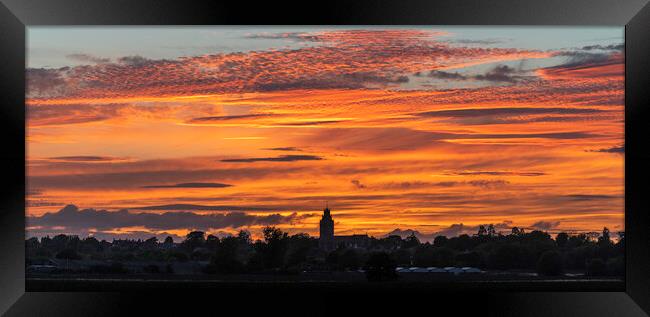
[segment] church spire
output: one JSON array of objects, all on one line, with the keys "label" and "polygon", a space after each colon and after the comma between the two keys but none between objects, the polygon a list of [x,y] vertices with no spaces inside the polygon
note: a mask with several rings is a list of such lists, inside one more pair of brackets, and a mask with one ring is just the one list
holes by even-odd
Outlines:
[{"label": "church spire", "polygon": [[326,201],[326,208],[324,210],[324,214],[325,216],[329,216],[330,214],[330,210],[328,206],[328,201]]},{"label": "church spire", "polygon": [[320,221],[320,229],[319,244],[322,249],[326,250],[330,250],[334,248],[334,222],[330,213],[328,202],[326,200],[326,206],[322,217]]}]

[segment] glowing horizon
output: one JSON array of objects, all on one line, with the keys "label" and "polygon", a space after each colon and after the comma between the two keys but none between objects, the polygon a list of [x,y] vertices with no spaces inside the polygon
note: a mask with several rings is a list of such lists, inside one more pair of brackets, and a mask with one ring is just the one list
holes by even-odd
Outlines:
[{"label": "glowing horizon", "polygon": [[[473,232],[479,224],[494,224],[504,232],[514,226],[552,232],[624,231],[624,72],[622,28],[548,28],[544,29],[431,27],[271,28],[260,27],[222,28],[202,28],[105,30],[101,28],[76,28],[65,41],[66,28],[29,28],[27,82],[27,235],[67,233],[110,237],[181,236],[194,229],[221,235],[249,229],[257,238],[261,227],[271,224],[289,231],[317,235],[321,211],[328,200],[338,234],[367,233],[378,237],[397,230],[416,230],[426,237]],[[90,34],[105,36],[111,48],[89,41]],[[189,32],[201,35],[193,45],[179,35]],[[548,35],[538,43],[532,43],[526,34]],[[80,207],[63,209],[68,203]]]}]

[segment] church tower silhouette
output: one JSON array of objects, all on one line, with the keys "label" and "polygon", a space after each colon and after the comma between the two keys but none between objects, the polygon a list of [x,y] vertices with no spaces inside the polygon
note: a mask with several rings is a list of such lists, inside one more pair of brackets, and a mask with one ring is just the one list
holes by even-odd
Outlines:
[{"label": "church tower silhouette", "polygon": [[324,210],[323,215],[320,221],[320,230],[319,243],[319,247],[324,250],[332,250],[334,247],[334,223],[328,206],[326,202],[326,207]]}]

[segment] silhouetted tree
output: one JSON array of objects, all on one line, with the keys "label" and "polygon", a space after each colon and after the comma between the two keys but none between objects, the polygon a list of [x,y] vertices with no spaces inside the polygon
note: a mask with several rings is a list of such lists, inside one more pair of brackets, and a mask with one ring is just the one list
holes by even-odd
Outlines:
[{"label": "silhouetted tree", "polygon": [[237,237],[240,241],[242,243],[247,244],[251,244],[251,237],[250,232],[249,232],[245,230],[240,230],[238,233]]},{"label": "silhouetted tree", "polygon": [[167,236],[164,240],[163,244],[167,246],[170,246],[174,244],[173,238],[171,236]]},{"label": "silhouetted tree", "polygon": [[70,237],[67,236],[63,234],[59,234],[52,238],[50,242],[49,243],[49,247],[55,251],[56,252],[58,252],[64,249],[69,247]]},{"label": "silhouetted tree", "polygon": [[39,238],[33,237],[26,240],[25,239],[25,244],[26,250],[30,251],[34,251],[40,247],[40,243],[38,239]]},{"label": "silhouetted tree", "polygon": [[604,226],[601,237],[598,239],[599,243],[611,243],[610,232],[608,228]]},{"label": "silhouetted tree", "polygon": [[310,237],[307,233],[300,233],[299,234],[293,235],[289,237],[288,245],[287,250],[287,266],[297,266],[307,261],[307,257],[311,251],[318,249],[318,240]]},{"label": "silhouetted tree", "polygon": [[208,235],[206,239],[205,246],[207,249],[211,251],[215,251],[218,247],[220,243],[220,242],[219,238],[215,236],[210,234],[211,235]]},{"label": "silhouetted tree", "polygon": [[493,224],[489,224],[487,228],[487,235],[490,237],[495,237],[497,234],[495,228]]},{"label": "silhouetted tree", "polygon": [[102,245],[96,238],[91,236],[92,237],[87,237],[81,241],[80,245],[79,246],[79,252],[86,253],[92,253],[97,252],[102,250]]},{"label": "silhouetted tree", "polygon": [[244,265],[238,257],[238,251],[241,242],[235,237],[230,236],[222,239],[216,252],[216,253],[211,260],[212,267],[207,268],[208,273],[212,273],[216,272],[223,273],[238,273],[243,271]]},{"label": "silhouetted tree", "polygon": [[447,246],[452,249],[459,251],[463,251],[470,250],[474,245],[474,243],[469,235],[465,234],[462,234],[458,236],[450,239],[449,239],[446,245]]},{"label": "silhouetted tree", "polygon": [[487,231],[484,225],[479,225],[479,228],[477,234],[480,238],[481,237],[487,235]]},{"label": "silhouetted tree", "polygon": [[587,236],[586,235],[581,233],[582,234],[574,235],[570,236],[568,240],[568,245],[570,248],[574,248],[582,246],[586,244],[588,240]]},{"label": "silhouetted tree", "polygon": [[441,235],[434,237],[433,245],[436,247],[441,247],[445,246],[448,241],[447,237],[442,235]]},{"label": "silhouetted tree", "polygon": [[567,245],[569,238],[568,234],[564,232],[560,232],[556,237],[556,243],[558,247],[563,248]]},{"label": "silhouetted tree", "polygon": [[611,240],[610,235],[609,229],[607,227],[603,228],[602,235],[598,238],[597,242],[598,248],[598,256],[602,258],[602,259],[606,261],[612,254],[614,250],[614,246]]},{"label": "silhouetted tree", "polygon": [[412,233],[404,240],[403,247],[408,248],[416,247],[421,244],[420,243],[419,239],[416,237],[414,233]]},{"label": "silhouetted tree", "polygon": [[287,245],[286,245],[288,234],[277,228],[271,226],[263,228],[263,233],[264,239],[266,243],[265,252],[265,266],[268,268],[279,268],[283,266],[287,249]]},{"label": "silhouetted tree", "polygon": [[189,233],[188,233],[185,240],[181,243],[181,246],[188,251],[191,252],[196,248],[203,247],[205,242],[205,233],[201,231],[193,231]]},{"label": "silhouetted tree", "polygon": [[156,237],[152,237],[144,241],[143,246],[144,248],[153,249],[157,247],[158,243],[158,239]]}]

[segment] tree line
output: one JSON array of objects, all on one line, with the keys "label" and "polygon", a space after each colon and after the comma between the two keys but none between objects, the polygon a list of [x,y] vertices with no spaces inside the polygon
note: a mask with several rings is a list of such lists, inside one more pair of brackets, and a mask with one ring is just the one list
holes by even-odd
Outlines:
[{"label": "tree line", "polygon": [[516,227],[508,234],[497,233],[492,225],[480,227],[475,235],[462,234],[456,237],[437,236],[432,242],[421,242],[414,234],[405,238],[395,235],[382,238],[370,237],[368,248],[352,248],[342,244],[332,251],[320,250],[317,239],[304,233],[290,235],[277,227],[265,227],[262,232],[264,238],[253,241],[249,232],[242,230],[236,235],[221,238],[198,231],[190,232],[181,243],[175,243],[170,236],[161,241],[154,237],[144,240],[126,240],[100,241],[93,237],[80,238],[73,235],[59,235],[52,237],[33,238],[26,239],[26,255],[28,264],[44,259],[94,260],[113,264],[109,267],[96,268],[99,273],[125,272],[120,263],[127,262],[145,262],[168,263],[165,267],[154,266],[149,269],[152,273],[174,273],[171,264],[181,262],[204,262],[203,271],[209,274],[272,273],[295,273],[305,271],[343,271],[363,269],[368,272],[391,272],[397,266],[408,267],[474,267],[490,271],[513,271],[536,272],[541,275],[553,276],[569,272],[582,272],[592,276],[622,276],[624,272],[624,233],[620,232],[618,241],[613,241],[607,228],[597,237],[580,234],[559,233],[555,238],[543,231],[526,232]]}]

